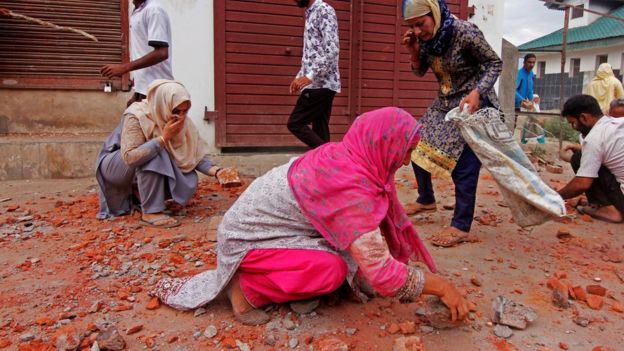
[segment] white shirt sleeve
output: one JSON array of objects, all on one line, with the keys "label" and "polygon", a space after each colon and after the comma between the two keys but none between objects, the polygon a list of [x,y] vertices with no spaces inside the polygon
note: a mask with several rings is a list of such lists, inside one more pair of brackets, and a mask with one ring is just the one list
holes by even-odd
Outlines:
[{"label": "white shirt sleeve", "polygon": [[582,147],[582,154],[580,166],[575,176],[581,177],[594,178],[598,178],[598,173],[603,161],[603,157],[604,153],[602,150],[602,144],[593,140],[588,141],[586,137]]},{"label": "white shirt sleeve", "polygon": [[170,23],[169,18],[165,10],[159,7],[154,7],[149,9],[151,11],[147,14],[148,18],[148,43],[152,46],[156,46],[151,43],[156,43],[160,44],[165,43],[168,45],[155,45],[158,46],[170,46],[171,40],[171,36]]}]

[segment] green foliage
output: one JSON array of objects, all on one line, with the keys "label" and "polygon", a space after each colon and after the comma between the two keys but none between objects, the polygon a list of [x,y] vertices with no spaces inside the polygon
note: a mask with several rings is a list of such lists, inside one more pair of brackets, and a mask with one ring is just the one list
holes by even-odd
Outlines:
[{"label": "green foliage", "polygon": [[578,143],[579,139],[579,133],[571,127],[571,126],[567,121],[563,120],[561,121],[556,118],[549,118],[544,124],[544,128],[547,132],[548,136],[556,138],[559,138],[560,132],[560,122],[562,127],[563,133],[563,140],[571,142]]}]

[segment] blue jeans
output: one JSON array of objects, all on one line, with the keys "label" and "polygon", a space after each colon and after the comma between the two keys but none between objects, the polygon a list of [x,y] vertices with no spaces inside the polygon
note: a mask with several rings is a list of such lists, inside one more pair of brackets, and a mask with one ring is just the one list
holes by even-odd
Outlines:
[{"label": "blue jeans", "polygon": [[[465,145],[464,149],[457,162],[455,168],[451,174],[455,187],[455,208],[451,225],[452,226],[462,231],[469,232],[472,224],[474,214],[476,198],[476,193],[481,163],[469,146]],[[434,191],[430,173],[425,170],[414,163],[412,164],[418,185],[418,197],[416,201],[420,204],[431,204],[435,203]]]}]

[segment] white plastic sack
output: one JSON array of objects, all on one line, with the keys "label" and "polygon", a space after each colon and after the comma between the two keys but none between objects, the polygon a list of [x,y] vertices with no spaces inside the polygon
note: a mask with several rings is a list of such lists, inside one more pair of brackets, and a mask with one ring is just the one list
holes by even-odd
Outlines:
[{"label": "white plastic sack", "polygon": [[516,223],[522,227],[541,224],[554,217],[562,217],[566,215],[565,205],[563,200],[559,194],[543,182],[526,155],[514,139],[513,135],[501,120],[499,111],[492,108],[481,109],[472,114],[465,112],[460,112],[459,108],[455,108],[446,115],[446,119],[455,122],[459,128],[464,139],[496,181]]}]

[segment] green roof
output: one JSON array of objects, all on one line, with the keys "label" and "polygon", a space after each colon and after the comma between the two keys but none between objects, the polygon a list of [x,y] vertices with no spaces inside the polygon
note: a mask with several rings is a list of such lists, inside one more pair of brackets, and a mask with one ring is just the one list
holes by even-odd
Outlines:
[{"label": "green roof", "polygon": [[[624,36],[624,22],[616,19],[606,17],[602,17],[588,25],[580,27],[570,28],[568,32],[568,45],[586,42],[595,41]],[[563,28],[559,30],[521,45],[517,48],[521,51],[549,48],[560,48],[563,40]],[[620,17],[624,19],[624,5],[609,13],[610,15]]]}]

